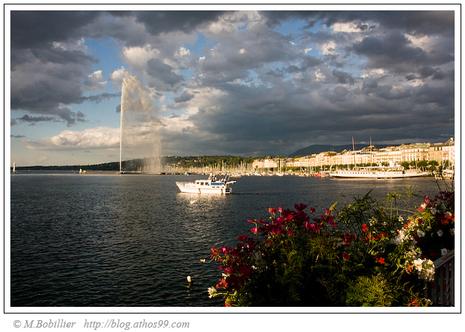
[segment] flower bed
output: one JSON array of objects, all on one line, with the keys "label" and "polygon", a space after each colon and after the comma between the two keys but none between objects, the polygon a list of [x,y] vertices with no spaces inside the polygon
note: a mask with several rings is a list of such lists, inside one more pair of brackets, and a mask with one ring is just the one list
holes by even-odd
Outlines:
[{"label": "flower bed", "polygon": [[211,257],[218,264],[222,274],[216,284],[208,289],[209,297],[223,297],[225,306],[415,306],[434,305],[428,297],[428,287],[435,279],[435,267],[433,261],[454,248],[454,192],[441,192],[431,200],[428,196],[417,210],[398,214],[397,210],[371,198],[368,194],[339,209],[334,205],[318,214],[314,208],[301,204],[295,205],[294,209],[270,208],[268,218],[250,220],[250,234],[239,236],[235,247],[211,248]]}]

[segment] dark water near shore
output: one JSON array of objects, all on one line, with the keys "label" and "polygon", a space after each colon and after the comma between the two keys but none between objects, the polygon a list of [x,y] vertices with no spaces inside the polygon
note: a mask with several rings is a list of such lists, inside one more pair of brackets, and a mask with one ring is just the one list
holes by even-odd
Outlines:
[{"label": "dark water near shore", "polygon": [[[175,181],[192,181],[197,177],[130,175],[126,176],[54,174],[17,174],[11,177],[11,306],[212,306],[220,303],[208,299],[207,288],[215,283],[219,273],[213,265],[199,262],[201,258],[208,258],[211,245],[231,244],[238,235],[247,231],[251,226],[245,222],[247,218],[266,216],[267,207],[291,207],[299,201],[321,209],[334,201],[344,202],[373,190],[373,196],[382,197],[388,192],[401,192],[411,186],[418,195],[433,194],[438,190],[434,179],[426,178],[383,181],[377,180],[343,180],[288,177],[242,177],[234,187],[234,194],[227,196],[198,196],[178,193]],[[186,275],[192,275],[193,285],[187,287]]]}]

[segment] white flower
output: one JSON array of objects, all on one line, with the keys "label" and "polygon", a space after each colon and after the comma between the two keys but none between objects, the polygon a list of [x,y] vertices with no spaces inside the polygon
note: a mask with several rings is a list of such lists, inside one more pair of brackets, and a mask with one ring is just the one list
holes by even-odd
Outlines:
[{"label": "white flower", "polygon": [[400,245],[398,244],[400,244],[404,241],[405,237],[405,231],[402,229],[398,231],[398,235],[393,239],[394,244]]},{"label": "white flower", "polygon": [[426,203],[422,203],[421,206],[421,208],[425,209],[427,205]]},{"label": "white flower", "polygon": [[425,232],[424,232],[421,230],[417,230],[417,233],[418,237],[422,238],[423,237],[425,236]]},{"label": "white flower", "polygon": [[443,256],[447,254],[448,250],[446,248],[442,248],[441,251],[441,255]]},{"label": "white flower", "polygon": [[437,233],[438,237],[442,237],[444,233],[443,232],[441,229],[437,231]]},{"label": "white flower", "polygon": [[433,281],[434,279],[435,272],[435,268],[434,264],[431,260],[427,259],[426,258],[423,262],[422,271],[419,271],[419,277],[422,279],[429,281]]},{"label": "white flower", "polygon": [[212,298],[216,296],[217,295],[217,291],[215,287],[209,287],[208,290],[209,298]]},{"label": "white flower", "polygon": [[414,266],[417,271],[421,272],[423,267],[423,260],[420,258],[413,260],[413,262]]},{"label": "white flower", "polygon": [[401,216],[399,216],[398,219],[399,222],[404,222],[404,218]]}]

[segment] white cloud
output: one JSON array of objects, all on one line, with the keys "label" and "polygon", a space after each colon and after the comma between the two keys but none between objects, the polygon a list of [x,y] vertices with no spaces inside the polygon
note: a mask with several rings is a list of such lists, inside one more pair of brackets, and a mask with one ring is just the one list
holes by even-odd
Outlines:
[{"label": "white cloud", "polygon": [[52,47],[56,49],[59,49],[65,51],[78,51],[85,52],[87,49],[84,38],[81,38],[81,39],[73,41],[63,42],[64,41],[59,42],[55,41],[52,43]]},{"label": "white cloud", "polygon": [[361,77],[363,78],[376,77],[380,77],[386,74],[383,68],[374,68],[372,69],[365,69],[362,74]]},{"label": "white cloud", "polygon": [[246,49],[245,48],[241,48],[239,51],[240,54],[245,54],[246,53]]},{"label": "white cloud", "polygon": [[220,17],[217,21],[212,22],[208,27],[208,31],[213,34],[230,33],[238,30],[247,28],[250,29],[258,25],[266,23],[265,21],[260,13],[255,11],[239,11],[235,12],[230,12],[226,13]]},{"label": "white cloud", "polygon": [[312,51],[312,48],[305,48],[304,51],[305,54],[307,54]]},{"label": "white cloud", "polygon": [[431,51],[434,44],[434,37],[429,36],[425,35],[418,35],[418,36],[410,34],[404,34],[404,35],[414,47],[417,47],[429,52]]},{"label": "white cloud", "polygon": [[205,60],[207,58],[204,56],[200,56],[202,57],[199,57],[198,61],[200,62]]},{"label": "white cloud", "polygon": [[408,81],[408,84],[413,87],[419,87],[424,85],[424,81],[420,79],[415,79]]},{"label": "white cloud", "polygon": [[123,79],[129,76],[130,75],[128,71],[123,67],[120,68],[113,71],[110,77],[115,83],[121,83]]},{"label": "white cloud", "polygon": [[320,47],[322,54],[326,55],[330,55],[335,54],[336,47],[336,43],[332,40],[322,44]]},{"label": "white cloud", "polygon": [[146,46],[140,47],[124,47],[122,51],[124,59],[131,65],[135,67],[140,69],[145,67],[148,61],[154,58],[161,53],[158,50],[154,48],[149,44],[144,45]]},{"label": "white cloud", "polygon": [[186,57],[190,55],[190,50],[184,47],[181,47],[176,51],[175,56],[180,57]]},{"label": "white cloud", "polygon": [[95,128],[91,128],[80,131],[65,130],[42,143],[49,147],[67,148],[90,149],[114,148],[119,146],[119,136],[120,132],[119,128],[99,127]]},{"label": "white cloud", "polygon": [[337,22],[332,25],[333,32],[342,32],[351,33],[360,32],[364,31],[360,28],[360,24],[356,24],[355,22]]},{"label": "white cloud", "polygon": [[314,73],[314,77],[316,81],[322,81],[326,79],[326,77],[324,73],[319,69],[317,69]]},{"label": "white cloud", "polygon": [[85,82],[86,86],[92,89],[97,89],[102,88],[106,85],[107,81],[104,80],[103,75],[103,71],[101,70],[97,70],[92,73],[88,75],[88,79]]}]

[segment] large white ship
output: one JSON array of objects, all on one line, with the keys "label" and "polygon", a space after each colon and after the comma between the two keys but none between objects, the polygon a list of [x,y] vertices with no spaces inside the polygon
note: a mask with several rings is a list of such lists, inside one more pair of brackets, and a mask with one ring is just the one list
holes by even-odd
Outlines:
[{"label": "large white ship", "polygon": [[221,178],[215,176],[211,176],[207,179],[199,180],[195,180],[195,182],[176,182],[177,186],[182,193],[212,194],[230,194],[232,191],[232,185],[237,181],[230,181],[229,176],[225,176]]},{"label": "large white ship", "polygon": [[352,178],[383,179],[391,179],[406,178],[427,176],[430,175],[428,172],[423,172],[415,170],[405,170],[397,168],[383,167],[361,167],[356,169],[350,170],[339,170],[332,172],[330,172],[330,176],[336,178]]}]

